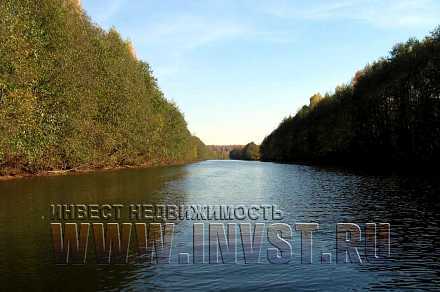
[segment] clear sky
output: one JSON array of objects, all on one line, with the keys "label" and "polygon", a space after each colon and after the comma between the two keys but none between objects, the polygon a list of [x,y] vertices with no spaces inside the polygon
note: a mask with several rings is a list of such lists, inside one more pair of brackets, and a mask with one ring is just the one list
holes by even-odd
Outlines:
[{"label": "clear sky", "polygon": [[330,92],[339,84],[349,82],[354,73],[369,62],[387,54],[394,44],[412,37],[422,38],[440,24],[440,1],[436,0],[362,0],[282,1],[270,0],[260,1],[232,0],[228,1],[108,0],[82,0],[82,5],[91,19],[105,29],[114,26],[124,38],[132,40],[139,58],[148,62],[152,68],[161,88],[169,99],[175,101],[184,113],[191,132],[199,137],[207,144],[244,144],[254,140],[257,144],[278,125],[283,118],[296,112],[316,92]]}]

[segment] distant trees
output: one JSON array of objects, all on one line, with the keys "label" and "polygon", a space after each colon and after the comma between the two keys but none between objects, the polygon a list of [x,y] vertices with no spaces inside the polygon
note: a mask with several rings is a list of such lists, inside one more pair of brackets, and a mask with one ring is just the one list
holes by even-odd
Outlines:
[{"label": "distant trees", "polygon": [[260,158],[260,150],[258,145],[257,145],[253,142],[246,144],[243,148],[235,149],[231,150],[229,154],[230,159],[241,160],[259,160]]},{"label": "distant trees", "polygon": [[134,56],[131,43],[123,40],[115,29],[105,31],[95,25],[73,0],[46,0],[42,1],[18,0],[1,0],[0,8],[0,169],[14,168],[32,172],[47,169],[67,169],[81,166],[96,167],[122,165],[151,164],[194,160],[206,157],[208,153],[200,139],[191,136],[183,116],[176,105],[166,99],[158,86],[148,64],[140,61]]},{"label": "distant trees", "polygon": [[229,156],[230,152],[231,151],[238,148],[242,148],[244,146],[240,145],[207,145],[207,147],[211,152],[211,159],[226,160],[230,158]]},{"label": "distant trees", "polygon": [[[202,142],[199,137],[193,136],[192,137],[192,144],[193,142],[192,148],[193,148],[195,152],[193,153],[192,157],[194,157],[198,160],[216,159],[216,155],[214,151],[213,151]],[[193,160],[195,159],[193,158],[189,158]]]},{"label": "distant trees", "polygon": [[269,135],[265,138],[261,146],[262,159],[267,161],[336,163],[377,166],[433,166],[440,161],[440,27],[422,41],[411,39],[405,43],[396,45],[387,58],[383,58],[367,66],[356,74],[351,84],[337,87],[334,94],[324,96],[319,102],[303,107],[295,116],[287,118]]},{"label": "distant trees", "polygon": [[242,148],[235,148],[237,149],[232,149],[229,153],[229,158],[233,160],[241,160],[242,158]]}]

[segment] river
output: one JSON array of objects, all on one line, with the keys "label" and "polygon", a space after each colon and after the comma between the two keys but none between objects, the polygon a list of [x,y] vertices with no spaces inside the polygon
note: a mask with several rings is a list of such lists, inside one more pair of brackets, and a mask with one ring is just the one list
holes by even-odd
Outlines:
[{"label": "river", "polygon": [[[408,177],[395,175],[379,176],[318,167],[257,162],[212,160],[180,166],[98,172],[76,175],[27,178],[0,182],[0,283],[5,291],[23,290],[44,291],[60,290],[141,291],[148,289],[169,290],[218,290],[223,289],[246,290],[313,290],[320,289],[337,291],[375,289],[438,289],[440,285],[440,252],[439,245],[440,223],[439,176]],[[294,230],[291,242],[293,256],[289,264],[245,264],[240,261],[236,264],[168,264],[130,263],[126,265],[97,265],[91,256],[85,265],[55,265],[50,228],[50,204],[127,204],[131,203],[189,205],[276,205],[282,212],[282,222],[291,225],[300,222],[319,222],[319,230],[313,235],[313,264],[300,264],[300,236]],[[391,232],[390,258],[380,263],[346,264],[328,263],[323,265],[319,260],[321,251],[331,253],[334,258],[336,224],[342,222],[358,223],[361,227],[368,222],[390,222]],[[193,220],[176,221],[174,240],[175,250],[191,252]],[[268,225],[271,221],[258,220]],[[131,253],[130,259],[137,257]]]}]

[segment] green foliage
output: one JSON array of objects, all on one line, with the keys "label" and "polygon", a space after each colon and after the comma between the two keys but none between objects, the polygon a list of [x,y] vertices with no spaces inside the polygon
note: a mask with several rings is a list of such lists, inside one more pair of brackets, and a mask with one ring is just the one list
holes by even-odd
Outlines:
[{"label": "green foliage", "polygon": [[260,158],[260,151],[259,146],[254,143],[255,142],[250,142],[242,148],[235,149],[231,150],[229,155],[230,159],[241,160],[259,160]]},{"label": "green foliage", "polygon": [[230,159],[230,152],[235,149],[239,148],[243,148],[242,147],[241,145],[209,145],[207,146],[211,152],[211,159],[223,160],[227,160]]},{"label": "green foliage", "polygon": [[367,66],[362,71],[357,72],[351,84],[338,87],[333,95],[328,95],[310,108],[305,106],[293,117],[286,118],[270,135],[265,138],[261,146],[262,159],[266,161],[295,162],[309,162],[366,165],[391,165],[395,167],[415,165],[434,166],[440,159],[440,27],[422,41],[411,39],[404,44],[398,44],[392,50],[388,58],[383,58]]},{"label": "green foliage", "polygon": [[139,61],[130,51],[130,44],[122,39],[114,28],[107,32],[94,25],[83,11],[70,0],[2,0],[0,7],[0,167],[5,168],[11,167],[33,172],[48,169],[65,169],[84,166],[91,167],[149,164],[196,160],[208,156],[204,144],[197,138],[191,136],[183,116],[175,104],[168,101],[160,90],[148,64]]}]

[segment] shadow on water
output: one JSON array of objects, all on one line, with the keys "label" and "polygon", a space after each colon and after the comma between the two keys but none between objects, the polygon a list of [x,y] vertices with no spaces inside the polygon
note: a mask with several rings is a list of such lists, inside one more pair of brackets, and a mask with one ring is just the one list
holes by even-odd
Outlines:
[{"label": "shadow on water", "polygon": [[[2,286],[8,290],[23,290],[30,287],[34,290],[44,291],[49,287],[65,288],[69,290],[77,290],[81,288],[96,289],[108,289],[116,287],[122,288],[134,278],[139,267],[129,265],[121,266],[101,266],[94,264],[93,255],[85,266],[55,266],[53,258],[49,224],[50,220],[50,204],[122,204],[137,203],[160,204],[166,202],[169,195],[165,188],[169,182],[182,180],[187,174],[186,167],[176,167],[137,169],[91,173],[78,175],[53,177],[36,177],[4,182],[0,182],[1,203],[0,208],[0,275]],[[154,268],[145,269],[143,276],[146,281],[149,275],[154,276]],[[175,200],[185,200],[176,192],[173,196]],[[93,240],[90,240],[89,250],[94,250]]]},{"label": "shadow on water", "polygon": [[[1,284],[8,290],[21,290],[28,288],[39,291],[66,288],[70,290],[103,290],[186,289],[194,290],[219,289],[262,290],[267,289],[287,290],[322,289],[338,291],[344,290],[421,288],[434,289],[440,285],[439,251],[436,243],[440,230],[439,199],[440,183],[437,177],[361,174],[341,170],[298,165],[237,161],[207,161],[183,166],[93,173],[74,176],[46,177],[0,182],[0,270]],[[54,266],[49,226],[50,203],[101,204],[108,203],[127,204],[134,203],[157,204],[249,205],[276,204],[283,210],[283,223],[316,222],[321,226],[315,237],[314,265],[300,265],[300,237],[295,233],[292,243],[294,257],[288,265],[166,265],[135,264],[102,266],[96,265],[92,253],[85,266]],[[389,222],[391,226],[391,259],[383,265],[319,265],[320,252],[335,252],[335,227],[337,222],[353,222],[361,225],[368,222]],[[192,251],[192,221],[186,220],[176,224],[175,243],[177,251]],[[265,248],[261,254],[265,258]]]}]

